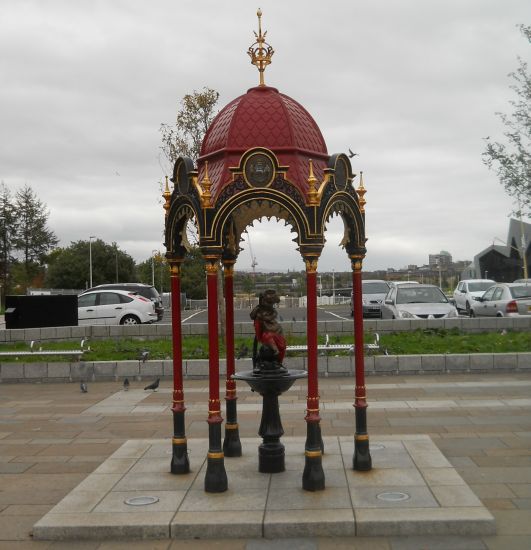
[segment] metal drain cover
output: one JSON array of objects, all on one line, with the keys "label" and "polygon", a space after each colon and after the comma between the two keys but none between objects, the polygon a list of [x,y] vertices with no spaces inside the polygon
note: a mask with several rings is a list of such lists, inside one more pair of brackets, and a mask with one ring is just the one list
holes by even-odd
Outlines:
[{"label": "metal drain cover", "polygon": [[378,494],[376,498],[383,501],[390,502],[399,502],[407,500],[411,497],[409,494],[401,492],[385,492]]},{"label": "metal drain cover", "polygon": [[370,450],[372,451],[376,451],[385,449],[385,445],[380,443],[376,443],[374,444],[370,444]]},{"label": "metal drain cover", "polygon": [[124,499],[124,503],[131,506],[144,506],[153,504],[159,501],[159,498],[154,496],[138,496],[136,497],[132,497],[125,500]]}]

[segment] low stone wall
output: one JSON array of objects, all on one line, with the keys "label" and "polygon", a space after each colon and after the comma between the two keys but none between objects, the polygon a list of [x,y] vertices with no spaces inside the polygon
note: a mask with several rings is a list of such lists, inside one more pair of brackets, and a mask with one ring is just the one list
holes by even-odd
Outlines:
[{"label": "low stone wall", "polygon": [[[171,337],[171,324],[155,324],[130,326],[111,325],[107,326],[102,325],[69,327],[58,327],[0,330],[0,342],[20,342],[64,340],[76,341],[119,338],[158,339]],[[526,317],[484,318],[469,318],[418,320],[364,320],[365,332],[376,332],[380,334],[421,329],[458,329],[464,332],[497,332],[502,330],[531,331],[531,315]],[[333,336],[353,333],[353,321],[318,321],[318,333]],[[281,322],[285,335],[306,335],[306,321]],[[208,335],[208,327],[206,323],[182,324],[182,335]],[[235,336],[253,336],[254,328],[251,322],[235,323]]]},{"label": "low stone wall", "polygon": [[[136,361],[100,362],[44,363],[0,362],[0,383],[29,382],[73,382],[82,380],[89,381],[121,381],[126,377],[137,380],[151,380],[157,377],[171,379],[173,367],[171,360],[153,361]],[[396,375],[513,372],[531,372],[531,352],[527,353],[481,354],[401,355],[365,356],[365,370],[367,375]],[[319,357],[318,368],[320,376],[352,376],[354,371],[354,358],[350,356],[323,356]],[[185,378],[208,378],[208,360],[185,360],[182,365]],[[286,368],[294,369],[307,369],[307,357],[288,357],[285,361]],[[250,359],[236,360],[236,371],[248,370],[252,368]],[[225,376],[226,370],[225,360],[220,360],[220,374]]]}]

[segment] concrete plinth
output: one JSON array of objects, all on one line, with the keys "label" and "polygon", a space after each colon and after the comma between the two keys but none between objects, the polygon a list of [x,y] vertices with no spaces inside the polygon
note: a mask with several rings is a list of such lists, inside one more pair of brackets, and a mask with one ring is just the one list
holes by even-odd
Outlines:
[{"label": "concrete plinth", "polygon": [[[353,437],[323,437],[326,453],[322,456],[327,488],[316,493],[302,490],[302,474],[304,467],[304,437],[285,437],[286,471],[273,474],[259,473],[257,450],[260,440],[256,438],[241,438],[243,456],[225,459],[229,489],[223,494],[208,494],[203,489],[208,445],[207,439],[188,439],[191,472],[183,475],[170,475],[171,440],[129,440],[33,526],[33,538],[44,540],[66,540],[122,538],[198,538],[205,539],[224,538],[326,536],[452,535],[486,535],[495,533],[495,520],[427,435],[399,435],[371,439],[372,471],[358,472],[350,469],[353,452]],[[158,501],[144,506],[130,506],[123,501],[138,496],[154,496]]]}]

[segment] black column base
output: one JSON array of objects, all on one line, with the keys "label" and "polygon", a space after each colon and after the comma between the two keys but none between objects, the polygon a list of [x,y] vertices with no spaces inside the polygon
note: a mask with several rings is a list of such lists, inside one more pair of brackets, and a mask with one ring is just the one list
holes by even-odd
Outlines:
[{"label": "black column base", "polygon": [[364,435],[360,438],[359,436],[355,436],[354,447],[353,465],[353,469],[359,471],[368,471],[372,469],[372,459],[370,453],[369,442],[368,435]]},{"label": "black column base", "polygon": [[238,424],[230,424],[228,421],[225,425],[225,436],[223,444],[223,452],[226,457],[242,457],[242,447],[240,439],[239,434]]},{"label": "black column base", "polygon": [[305,456],[305,465],[303,475],[303,489],[309,491],[317,491],[325,489],[325,477],[322,465],[322,457],[320,451],[306,451]]},{"label": "black column base", "polygon": [[259,473],[277,473],[285,471],[285,449],[283,444],[279,442],[275,443],[263,443],[258,447],[259,467]]},{"label": "black column base", "polygon": [[207,467],[204,484],[205,491],[211,493],[218,493],[225,492],[228,488],[228,482],[226,472],[224,466],[224,459],[222,455],[221,458],[208,456],[207,459]]},{"label": "black column base", "polygon": [[319,421],[309,421],[307,417],[307,436],[305,446],[305,465],[303,475],[303,489],[309,491],[317,491],[325,489],[325,477],[322,465],[322,455],[323,443]]},{"label": "black column base", "polygon": [[190,472],[190,468],[186,440],[182,442],[172,442],[172,449],[171,472],[173,474],[186,474]]}]

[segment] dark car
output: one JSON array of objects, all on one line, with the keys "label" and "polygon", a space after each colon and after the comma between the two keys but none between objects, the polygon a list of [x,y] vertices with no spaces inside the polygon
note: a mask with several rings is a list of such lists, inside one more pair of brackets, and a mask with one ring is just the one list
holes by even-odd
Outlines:
[{"label": "dark car", "polygon": [[[382,303],[389,290],[389,284],[383,280],[362,280],[362,292],[363,314],[363,318],[381,318],[381,311]],[[351,316],[353,316],[353,301],[351,295]]]},{"label": "dark car", "polygon": [[112,283],[108,284],[104,284],[93,287],[83,292],[84,293],[95,290],[122,290],[131,292],[135,292],[144,297],[149,299],[154,302],[158,321],[162,320],[164,312],[164,309],[161,296],[160,295],[154,286],[141,283]]}]

